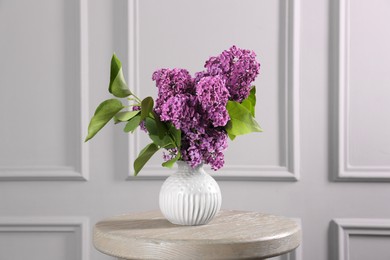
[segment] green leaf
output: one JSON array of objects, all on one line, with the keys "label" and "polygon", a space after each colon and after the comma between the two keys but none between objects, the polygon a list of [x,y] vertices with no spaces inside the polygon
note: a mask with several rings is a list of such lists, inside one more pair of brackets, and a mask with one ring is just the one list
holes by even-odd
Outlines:
[{"label": "green leaf", "polygon": [[143,149],[142,149],[137,158],[134,162],[134,168],[135,172],[134,175],[137,176],[137,175],[147,162],[159,149],[159,148],[156,144],[152,143],[150,144],[149,144]]},{"label": "green leaf", "polygon": [[174,158],[171,158],[173,159],[167,161],[163,163],[162,164],[163,167],[172,168],[174,164],[181,156],[181,154],[179,150],[177,154]]},{"label": "green leaf", "polygon": [[173,137],[176,144],[179,149],[181,146],[181,130],[175,128],[175,127],[172,123],[169,127],[169,131],[172,136]]},{"label": "green leaf", "polygon": [[124,129],[125,132],[131,132],[133,133],[134,131],[139,125],[141,121],[141,119],[140,115],[136,115],[136,116],[129,120]]},{"label": "green leaf", "polygon": [[[176,147],[175,143],[169,135],[165,128],[161,129],[159,129],[157,122],[154,118],[147,117],[145,120],[145,126],[148,131],[149,135],[149,136],[155,144],[159,146],[159,147],[172,148]],[[164,130],[164,134],[161,138],[159,134],[159,133]]]},{"label": "green leaf", "polygon": [[149,134],[156,135],[158,134],[157,126],[156,125],[156,121],[152,118],[149,117],[145,119],[145,126],[149,133]]},{"label": "green leaf", "polygon": [[167,129],[166,123],[165,123],[161,121],[159,116],[153,111],[152,112],[153,117],[155,120],[158,132],[159,137],[162,138],[166,135]]},{"label": "green leaf", "polygon": [[110,82],[109,87],[109,92],[115,96],[118,97],[123,98],[132,95],[131,91],[129,90],[124,78],[121,61],[118,58],[114,53],[111,60]]},{"label": "green leaf", "polygon": [[153,135],[149,134],[150,139],[158,146],[161,148],[171,149],[176,147],[176,146],[172,140],[169,136],[165,136],[162,140],[158,135]]},{"label": "green leaf", "polygon": [[228,132],[228,136],[232,141],[237,137],[235,135],[231,134]]},{"label": "green leaf", "polygon": [[141,121],[145,119],[153,110],[154,103],[153,98],[149,96],[142,100],[141,105]]},{"label": "green leaf", "polygon": [[120,112],[115,115],[114,119],[116,123],[120,122],[124,122],[128,121],[140,113],[140,111],[123,111],[125,112]]},{"label": "green leaf", "polygon": [[256,90],[255,86],[253,86],[247,99],[243,100],[241,104],[248,109],[251,113],[253,117],[255,117],[255,113],[256,97]]},{"label": "green leaf", "polygon": [[88,127],[88,134],[85,140],[85,142],[89,140],[95,136],[97,132],[103,128],[120,110],[124,108],[124,107],[120,101],[116,99],[110,99],[104,101],[97,107]]},{"label": "green leaf", "polygon": [[250,111],[246,107],[239,103],[234,101],[228,101],[227,105],[227,109],[230,117],[230,119],[225,127],[226,130],[230,137],[246,134],[253,132],[262,132],[262,130],[258,124],[253,117]]}]

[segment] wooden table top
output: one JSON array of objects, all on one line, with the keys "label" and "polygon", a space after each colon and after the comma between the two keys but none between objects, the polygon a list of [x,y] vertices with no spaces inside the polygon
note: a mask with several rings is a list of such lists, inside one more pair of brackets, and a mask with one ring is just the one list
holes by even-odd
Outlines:
[{"label": "wooden table top", "polygon": [[165,219],[160,211],[154,211],[128,214],[109,218],[97,223],[94,228],[93,237],[94,246],[103,253],[123,259],[248,259],[262,259],[286,253],[299,246],[301,239],[301,228],[294,220],[288,218],[255,212],[221,210],[217,216],[207,225],[197,226],[181,226],[172,224]]}]

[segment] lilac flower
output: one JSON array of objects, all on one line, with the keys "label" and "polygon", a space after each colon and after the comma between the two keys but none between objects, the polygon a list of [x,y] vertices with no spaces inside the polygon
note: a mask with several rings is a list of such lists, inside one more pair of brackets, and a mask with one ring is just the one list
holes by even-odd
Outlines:
[{"label": "lilac flower", "polygon": [[[182,142],[181,151],[182,159],[188,162],[191,167],[195,167],[203,163],[207,163],[211,165],[212,169],[216,170],[222,167],[224,163],[224,156],[222,152],[227,146],[227,134],[222,128],[216,131],[216,127],[225,126],[229,118],[226,106],[229,97],[229,93],[225,85],[225,80],[221,75],[210,76],[206,73],[197,73],[197,80],[190,77],[188,71],[176,69],[173,70],[163,69],[153,73],[153,80],[155,80],[159,95],[156,101],[155,110],[160,117],[161,121],[170,122],[178,129],[182,130]],[[168,160],[174,157],[171,150],[167,154],[163,154],[164,160]]]},{"label": "lilac flower", "polygon": [[227,135],[225,131],[221,129],[213,128],[208,128],[205,132],[201,133],[202,132],[187,134],[182,140],[182,144],[181,151],[183,159],[189,163],[191,167],[195,167],[203,163],[210,164],[213,170],[218,170],[223,166],[224,162],[224,156],[223,152],[227,147]]},{"label": "lilac flower", "polygon": [[200,146],[203,153],[203,158],[206,164],[210,164],[213,170],[217,170],[224,166],[224,156],[223,151],[226,150],[228,145],[227,140],[227,133],[223,130],[213,129],[209,129],[205,142],[201,142]]},{"label": "lilac flower", "polygon": [[174,68],[176,69],[161,69],[154,72],[152,78],[156,83],[158,90],[158,96],[156,100],[156,106],[155,110],[157,114],[161,114],[161,107],[164,102],[169,98],[178,94],[190,93],[193,89],[193,81],[188,71],[184,69]]},{"label": "lilac flower", "polygon": [[163,154],[163,159],[164,161],[168,161],[172,159],[176,156],[178,152],[177,148],[173,148],[171,149],[167,149],[167,152],[164,151]]},{"label": "lilac flower", "polygon": [[152,78],[155,81],[160,93],[166,96],[170,96],[176,94],[187,93],[188,89],[192,87],[192,80],[190,75],[188,71],[184,69],[174,68],[176,69],[162,69],[158,70],[153,73]]},{"label": "lilac flower", "polygon": [[198,166],[202,163],[202,157],[201,152],[199,149],[199,148],[192,144],[188,143],[184,143],[184,145],[181,150],[183,160],[187,162],[192,168],[194,168]]},{"label": "lilac flower", "polygon": [[210,75],[222,75],[226,81],[226,86],[230,94],[230,99],[239,102],[241,102],[248,97],[250,90],[250,85],[259,73],[260,65],[256,60],[256,54],[252,51],[237,48],[236,46],[232,46],[229,50],[225,50],[218,57],[212,57],[205,63],[205,67]]},{"label": "lilac flower", "polygon": [[201,78],[195,87],[197,97],[203,109],[203,113],[206,117],[206,120],[208,120],[212,123],[214,127],[225,126],[230,118],[226,109],[226,105],[228,100],[229,94],[228,90],[225,86],[225,82],[220,74],[215,76],[208,76]]},{"label": "lilac flower", "polygon": [[172,123],[176,127],[174,128],[180,129],[185,132],[199,125],[201,115],[197,112],[198,102],[195,96],[188,94],[178,94],[169,98],[161,105],[160,110],[160,117],[161,121],[168,121]]},{"label": "lilac flower", "polygon": [[195,75],[194,82],[195,86],[201,79],[205,77],[210,76],[210,73],[203,71],[199,72],[196,72]]},{"label": "lilac flower", "polygon": [[[156,83],[158,90],[158,96],[155,103],[155,111],[162,121],[172,123],[174,127],[181,130],[181,145],[180,149],[181,159],[185,161],[193,168],[203,163],[210,164],[213,170],[217,170],[224,166],[224,152],[228,145],[227,141],[228,136],[224,128],[230,118],[226,106],[229,99],[240,102],[249,96],[250,85],[259,73],[260,64],[256,61],[254,52],[233,47],[216,57],[211,57],[205,64],[206,71],[198,72],[193,79],[187,70],[181,69],[162,69],[154,72],[152,78]],[[170,149],[163,155],[165,162],[177,156],[177,149]]]}]

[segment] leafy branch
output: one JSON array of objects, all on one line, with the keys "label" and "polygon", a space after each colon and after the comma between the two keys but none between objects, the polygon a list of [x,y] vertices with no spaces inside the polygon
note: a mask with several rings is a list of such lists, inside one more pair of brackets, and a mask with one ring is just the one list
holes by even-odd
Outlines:
[{"label": "leafy branch", "polygon": [[[166,122],[162,122],[157,114],[153,111],[154,101],[152,97],[147,97],[142,100],[130,91],[124,77],[121,63],[117,56],[113,54],[111,61],[109,91],[112,95],[118,98],[127,98],[127,102],[134,102],[129,106],[124,106],[120,100],[115,98],[103,101],[97,108],[90,122],[88,129],[88,134],[85,140],[86,142],[95,136],[112,118],[116,124],[121,123],[126,123],[123,131],[132,133],[144,122],[145,126],[148,131],[149,136],[153,142],[149,144],[141,150],[137,158],[134,162],[134,169],[136,176],[144,166],[157,151],[162,148],[169,149],[175,148],[180,151],[181,143],[181,131],[177,129],[171,124]],[[174,163],[181,158],[180,152],[178,152],[174,158],[162,164],[165,167],[172,167]],[[126,110],[130,107],[139,106],[141,110]]]}]

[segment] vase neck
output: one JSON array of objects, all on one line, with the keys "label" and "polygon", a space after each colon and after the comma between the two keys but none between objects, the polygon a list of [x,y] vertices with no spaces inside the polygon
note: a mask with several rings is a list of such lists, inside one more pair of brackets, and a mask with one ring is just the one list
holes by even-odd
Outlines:
[{"label": "vase neck", "polygon": [[191,167],[187,162],[183,161],[177,161],[176,164],[178,165],[178,169],[179,171],[192,172],[198,172],[203,169],[203,163],[199,165],[194,168]]}]

